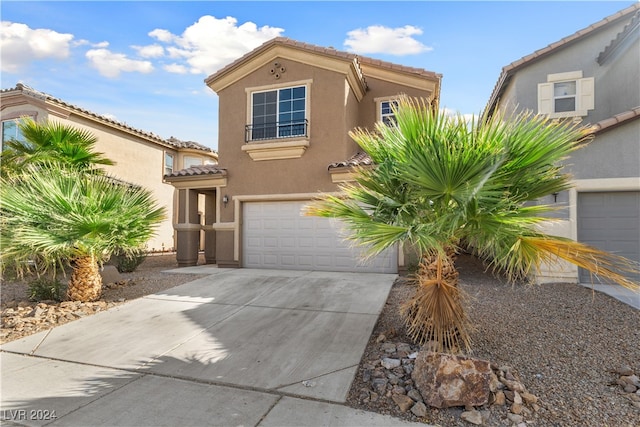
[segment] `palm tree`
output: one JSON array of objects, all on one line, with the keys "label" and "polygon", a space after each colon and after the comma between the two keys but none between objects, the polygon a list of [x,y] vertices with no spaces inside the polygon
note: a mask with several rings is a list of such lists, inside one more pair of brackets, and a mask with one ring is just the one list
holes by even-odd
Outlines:
[{"label": "palm tree", "polygon": [[94,151],[98,139],[91,132],[73,127],[59,122],[51,121],[39,123],[32,119],[25,117],[18,122],[18,126],[25,140],[12,139],[6,142],[0,157],[0,165],[3,176],[20,170],[28,165],[37,164],[41,165],[55,163],[61,163],[69,167],[76,168],[89,172],[101,172],[95,165],[114,165],[111,160]]},{"label": "palm tree", "polygon": [[135,186],[128,185],[102,174],[88,174],[73,168],[65,168],[45,163],[45,167],[30,166],[21,173],[1,178],[0,187],[0,259],[4,267],[10,263],[19,267],[36,257],[41,270],[61,268],[69,259],[72,269],[67,295],[70,300],[93,301],[100,298],[102,283],[98,265],[116,251],[132,254],[139,250],[154,233],[154,227],[165,217],[164,208],[157,206],[148,190]]},{"label": "palm tree", "polygon": [[528,277],[543,264],[561,258],[634,289],[639,286],[624,276],[625,271],[635,271],[631,262],[572,240],[548,235],[540,231],[540,227],[553,207],[539,203],[540,198],[570,188],[570,177],[562,172],[561,162],[589,136],[589,129],[553,122],[526,112],[508,119],[497,114],[483,122],[467,122],[461,117],[451,118],[433,111],[428,101],[403,97],[395,112],[396,122],[393,127],[378,123],[373,131],[358,128],[349,134],[372,158],[377,167],[358,170],[356,184],[342,185],[343,196],[324,195],[307,207],[307,214],[342,219],[350,232],[348,238],[375,254],[393,245],[415,248],[421,260],[416,279],[418,286],[415,296],[402,307],[409,335],[420,344],[433,340],[440,350],[470,349],[469,324],[463,305],[454,259],[461,246],[488,261],[514,281]]}]

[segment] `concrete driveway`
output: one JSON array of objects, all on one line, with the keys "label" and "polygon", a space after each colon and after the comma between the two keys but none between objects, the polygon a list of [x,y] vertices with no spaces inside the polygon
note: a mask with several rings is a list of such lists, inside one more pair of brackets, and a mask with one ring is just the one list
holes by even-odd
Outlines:
[{"label": "concrete driveway", "polygon": [[124,426],[203,425],[284,426],[411,425],[395,418],[352,409],[343,405],[369,337],[396,276],[387,274],[363,274],[276,270],[220,269],[203,266],[180,270],[209,276],[74,322],[3,345],[1,354],[2,392],[2,419],[20,425]]}]

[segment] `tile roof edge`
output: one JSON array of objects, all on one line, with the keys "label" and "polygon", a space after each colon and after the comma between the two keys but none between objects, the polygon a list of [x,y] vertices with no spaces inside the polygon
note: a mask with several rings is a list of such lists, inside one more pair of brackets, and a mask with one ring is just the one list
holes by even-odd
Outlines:
[{"label": "tile roof edge", "polygon": [[497,101],[498,93],[505,81],[507,81],[512,73],[522,67],[568,44],[588,35],[602,27],[624,18],[631,16],[640,10],[640,1],[604,18],[599,21],[579,30],[572,34],[520,58],[503,67],[485,109],[492,108]]},{"label": "tile roof edge", "polygon": [[636,119],[640,119],[640,105],[629,110],[622,112],[611,117],[606,119],[601,120],[593,125],[593,133],[598,134],[606,131],[625,123]]},{"label": "tile roof edge", "polygon": [[190,141],[181,141],[195,144],[197,146],[191,147],[181,146],[176,144],[168,139],[163,138],[153,133],[127,125],[126,123],[111,119],[103,115],[98,114],[62,100],[47,93],[38,90],[24,83],[17,83],[15,87],[7,89],[0,90],[0,94],[7,94],[13,92],[19,92],[27,96],[47,102],[50,102],[78,113],[89,115],[92,119],[102,121],[112,127],[119,127],[144,138],[149,139],[157,143],[167,145],[178,149],[183,148],[191,148],[203,151],[209,151],[215,153],[212,149],[196,142]]},{"label": "tile roof edge", "polygon": [[359,65],[365,64],[402,72],[438,78],[442,75],[429,70],[389,62],[329,47],[324,47],[284,37],[276,37],[267,41],[228,64],[205,78],[205,83],[208,84],[229,73],[234,69],[247,60],[274,45],[280,44],[281,45],[335,57],[350,61],[356,61],[360,63]]}]

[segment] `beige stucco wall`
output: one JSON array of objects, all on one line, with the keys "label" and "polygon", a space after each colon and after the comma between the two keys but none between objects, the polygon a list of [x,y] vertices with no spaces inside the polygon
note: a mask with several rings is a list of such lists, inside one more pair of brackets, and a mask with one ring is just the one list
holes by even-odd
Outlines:
[{"label": "beige stucco wall", "polygon": [[[330,163],[346,159],[355,152],[346,132],[348,118],[353,124],[354,114],[345,117],[345,106],[351,97],[345,84],[345,77],[335,72],[316,68],[289,60],[280,60],[288,69],[277,82],[269,72],[269,63],[220,92],[219,143],[220,166],[229,170],[229,182],[226,191],[229,196],[253,194],[306,193],[320,191],[334,191],[336,187],[331,180],[326,168]],[[250,122],[247,105],[248,95],[245,88],[262,87],[273,84],[295,84],[309,80],[308,106],[309,130],[309,146],[302,157],[294,159],[255,161],[241,149],[245,142],[245,125]],[[222,214],[222,221],[232,221],[234,212],[230,205]],[[351,109],[356,106],[351,102]]]},{"label": "beige stucco wall", "polygon": [[30,98],[23,97],[23,100],[10,106],[3,106],[1,114],[2,120],[28,115],[39,121],[47,120],[56,121],[82,129],[88,130],[98,138],[95,149],[116,163],[114,166],[105,166],[104,169],[111,175],[119,179],[145,187],[151,191],[159,205],[164,206],[167,211],[167,218],[158,226],[156,236],[149,241],[147,245],[148,250],[169,250],[174,248],[174,233],[172,222],[174,199],[174,188],[169,184],[162,183],[163,173],[164,148],[143,139],[75,115],[70,115],[64,111],[52,108],[50,112],[46,105],[37,101],[30,104],[26,102],[32,102]]},{"label": "beige stucco wall", "polygon": [[[433,93],[426,89],[420,89],[374,78],[366,78],[369,88],[363,99],[359,100],[349,84],[346,76],[341,72],[306,64],[285,58],[276,58],[219,91],[219,146],[220,166],[228,172],[228,185],[221,189],[221,195],[227,195],[230,199],[255,200],[276,200],[298,195],[303,198],[319,192],[334,192],[340,188],[332,181],[328,169],[328,164],[346,160],[359,150],[357,145],[347,133],[357,127],[372,127],[378,119],[376,98],[404,94],[419,97],[429,97]],[[252,89],[267,90],[272,88],[289,87],[300,84],[308,85],[307,102],[309,125],[308,147],[300,158],[258,161],[253,160],[242,148],[245,144],[245,127],[250,121],[250,94]],[[219,223],[233,223],[233,231],[218,232],[216,246],[216,258],[220,264],[242,260],[241,236],[242,228],[242,202],[228,204],[220,209]],[[270,71],[275,60],[287,68],[276,80]]]}]

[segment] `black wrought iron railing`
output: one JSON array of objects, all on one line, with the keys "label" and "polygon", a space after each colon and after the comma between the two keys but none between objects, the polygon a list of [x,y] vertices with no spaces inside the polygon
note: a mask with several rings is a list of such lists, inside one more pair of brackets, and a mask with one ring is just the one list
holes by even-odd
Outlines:
[{"label": "black wrought iron railing", "polygon": [[245,126],[245,142],[249,142],[261,140],[298,137],[304,137],[308,136],[308,120],[304,120],[291,122],[280,122],[261,124],[250,124]]}]

